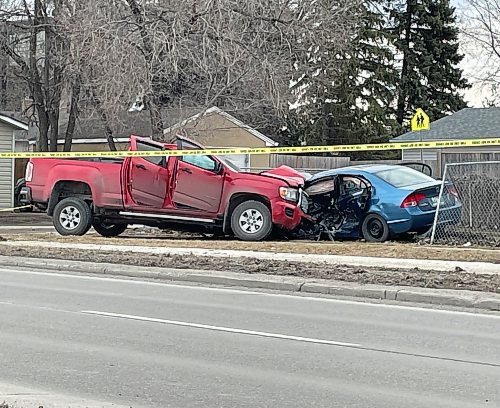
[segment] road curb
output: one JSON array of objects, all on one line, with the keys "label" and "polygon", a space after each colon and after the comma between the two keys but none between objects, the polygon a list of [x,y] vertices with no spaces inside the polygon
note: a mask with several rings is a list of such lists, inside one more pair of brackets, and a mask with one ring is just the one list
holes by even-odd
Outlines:
[{"label": "road curb", "polygon": [[0,256],[0,273],[2,268],[15,267],[21,267],[36,270],[46,270],[66,273],[70,272],[160,280],[165,281],[198,283],[234,287],[242,287],[254,289],[266,289],[293,292],[374,299],[460,307],[500,311],[500,294],[461,290],[421,288],[417,287],[391,286],[371,284],[361,284],[348,282],[325,280],[311,280],[290,276],[280,276],[260,274],[182,269],[178,269],[110,264],[98,264],[89,262],[47,259],[26,259],[19,257],[10,257]]},{"label": "road curb", "polygon": [[374,299],[386,299],[385,292],[386,292],[385,287],[379,287],[375,285],[350,285],[336,281],[332,285],[331,281],[327,281],[323,282],[304,283],[300,291],[307,293],[318,293],[338,296],[359,297]]}]

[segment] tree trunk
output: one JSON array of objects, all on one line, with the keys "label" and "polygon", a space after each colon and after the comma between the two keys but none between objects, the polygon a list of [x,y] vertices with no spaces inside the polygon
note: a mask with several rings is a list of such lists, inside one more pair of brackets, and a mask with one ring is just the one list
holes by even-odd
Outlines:
[{"label": "tree trunk", "polygon": [[104,113],[106,112],[102,112],[102,114],[101,119],[104,124],[105,128],[105,134],[108,144],[109,147],[111,151],[116,151],[117,149],[114,140],[113,136],[113,132],[109,125],[108,119],[106,114]]},{"label": "tree trunk", "polygon": [[69,117],[68,123],[65,136],[64,147],[64,151],[67,152],[71,151],[73,137],[77,118],[79,113],[78,108],[79,98],[80,100],[81,87],[80,78],[78,78],[73,85],[71,99]]},{"label": "tree trunk", "polygon": [[102,122],[105,128],[105,136],[107,140],[109,148],[112,152],[117,150],[114,140],[113,136],[113,132],[109,124],[109,121],[106,113],[99,98],[95,93],[96,92],[91,88],[90,95],[91,99],[95,105],[96,109],[100,116]]},{"label": "tree trunk", "polygon": [[46,152],[49,150],[48,143],[48,136],[47,138],[49,127],[49,123],[45,109],[37,104],[38,122],[38,128],[39,130],[37,140],[37,151]]},{"label": "tree trunk", "polygon": [[[3,52],[0,58],[0,109],[6,110],[7,106],[7,76],[8,62],[9,58]],[[4,24],[0,24],[0,40],[3,40],[8,35],[6,25]]]},{"label": "tree trunk", "polygon": [[35,0],[34,5],[34,12],[31,30],[30,40],[29,71],[30,75],[32,78],[31,86],[35,105],[36,105],[38,115],[39,129],[37,145],[39,151],[43,151],[45,152],[49,150],[48,139],[48,134],[50,125],[48,115],[45,106],[44,96],[37,64],[37,40],[39,28],[39,19],[41,6],[40,4],[40,0]]},{"label": "tree trunk", "polygon": [[51,110],[49,114],[49,122],[50,126],[49,137],[49,148],[51,152],[56,152],[58,147],[59,122],[59,110],[55,111]]},{"label": "tree trunk", "polygon": [[153,40],[145,25],[145,15],[143,6],[136,0],[126,0],[139,28],[139,31],[144,48],[144,56],[147,68],[151,70],[148,75],[150,88],[149,93],[144,99],[145,108],[150,111],[151,127],[153,139],[160,139],[163,135],[163,121],[161,115],[160,103],[155,96],[159,94],[156,83],[155,78],[159,69],[154,62],[154,49]]},{"label": "tree trunk", "polygon": [[154,97],[145,96],[144,101],[145,108],[150,111],[150,120],[151,124],[152,136],[154,140],[161,140],[163,136],[163,121],[161,115],[161,111],[158,103],[154,102]]}]

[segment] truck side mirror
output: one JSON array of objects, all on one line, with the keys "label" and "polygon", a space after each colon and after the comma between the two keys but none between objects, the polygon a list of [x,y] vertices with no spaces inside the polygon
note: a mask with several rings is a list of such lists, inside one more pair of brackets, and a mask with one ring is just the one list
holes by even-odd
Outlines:
[{"label": "truck side mirror", "polygon": [[216,160],[215,165],[214,172],[217,174],[222,174],[224,170],[224,166],[221,162],[217,161]]}]

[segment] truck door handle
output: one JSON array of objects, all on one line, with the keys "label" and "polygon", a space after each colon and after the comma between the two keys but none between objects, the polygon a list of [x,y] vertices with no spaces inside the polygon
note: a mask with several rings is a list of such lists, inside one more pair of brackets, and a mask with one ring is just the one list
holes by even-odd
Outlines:
[{"label": "truck door handle", "polygon": [[182,170],[181,171],[185,172],[189,174],[192,174],[192,172],[189,168],[185,167],[184,167],[180,169]]},{"label": "truck door handle", "polygon": [[135,167],[139,169],[146,170],[147,170],[146,167],[142,164],[136,164],[136,165]]}]

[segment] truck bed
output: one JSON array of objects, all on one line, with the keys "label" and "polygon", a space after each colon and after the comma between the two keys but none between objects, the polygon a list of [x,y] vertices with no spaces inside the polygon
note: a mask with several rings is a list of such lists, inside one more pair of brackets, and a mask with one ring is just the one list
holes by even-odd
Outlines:
[{"label": "truck bed", "polygon": [[116,208],[123,208],[121,171],[122,169],[123,159],[115,158],[61,159],[44,159],[39,158],[30,160],[33,166],[32,174],[32,180],[27,183],[31,189],[32,199],[35,202],[44,203],[48,202],[52,193],[58,186],[62,182],[66,183],[71,182],[82,183],[92,187],[92,196],[94,204],[98,206]]}]

